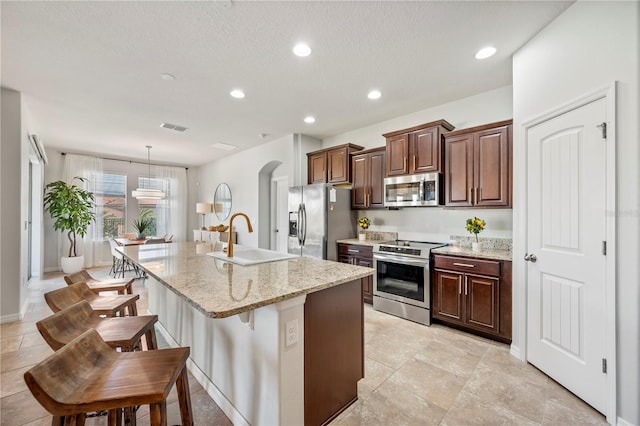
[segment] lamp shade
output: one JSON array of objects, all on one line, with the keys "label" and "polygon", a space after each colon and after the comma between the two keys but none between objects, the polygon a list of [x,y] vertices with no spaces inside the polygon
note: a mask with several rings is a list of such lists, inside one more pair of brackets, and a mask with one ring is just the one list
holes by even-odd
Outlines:
[{"label": "lamp shade", "polygon": [[204,214],[211,213],[212,211],[212,204],[210,203],[197,203],[196,206],[196,212],[200,214]]}]

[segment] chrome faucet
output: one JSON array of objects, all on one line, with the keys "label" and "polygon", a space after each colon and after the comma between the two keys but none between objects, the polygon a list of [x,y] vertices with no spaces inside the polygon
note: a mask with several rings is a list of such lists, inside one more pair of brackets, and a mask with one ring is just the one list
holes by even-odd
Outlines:
[{"label": "chrome faucet", "polygon": [[246,214],[239,212],[232,215],[229,222],[229,231],[227,251],[227,257],[233,257],[233,245],[232,236],[233,226],[232,228],[233,221],[236,216],[243,216],[246,220],[248,226],[248,230],[250,233],[253,232],[252,226],[249,218]]}]

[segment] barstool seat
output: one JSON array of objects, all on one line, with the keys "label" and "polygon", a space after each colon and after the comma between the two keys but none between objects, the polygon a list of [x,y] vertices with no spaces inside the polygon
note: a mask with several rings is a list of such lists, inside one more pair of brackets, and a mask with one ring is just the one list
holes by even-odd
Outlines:
[{"label": "barstool seat", "polygon": [[116,352],[103,341],[96,330],[90,329],[24,374],[25,382],[37,401],[54,416],[53,424],[83,424],[87,412],[108,410],[109,414],[109,424],[120,424],[123,408],[132,406],[149,404],[151,426],[167,425],[166,399],[174,383],[177,389],[182,425],[194,425],[189,390],[186,364],[191,348],[179,348],[137,352]]},{"label": "barstool seat", "polygon": [[102,291],[116,291],[120,294],[133,294],[132,287],[135,278],[115,279],[98,280],[91,276],[85,269],[79,272],[64,276],[65,282],[69,285],[79,282],[85,282],[93,292],[98,293]]},{"label": "barstool seat", "polygon": [[102,318],[92,310],[90,305],[87,301],[83,300],[36,323],[37,328],[44,339],[54,351],[58,350],[86,331],[93,328],[107,344],[113,348],[120,348],[124,352],[141,349],[141,337],[145,335],[147,349],[156,349],[157,347],[154,325],[157,321],[157,315]]},{"label": "barstool seat", "polygon": [[91,291],[85,282],[80,282],[44,294],[45,301],[54,313],[69,307],[85,299],[90,305],[92,310],[96,312],[100,315],[113,316],[117,315],[124,316],[125,308],[130,316],[137,315],[136,301],[139,299],[139,295],[100,296]]}]

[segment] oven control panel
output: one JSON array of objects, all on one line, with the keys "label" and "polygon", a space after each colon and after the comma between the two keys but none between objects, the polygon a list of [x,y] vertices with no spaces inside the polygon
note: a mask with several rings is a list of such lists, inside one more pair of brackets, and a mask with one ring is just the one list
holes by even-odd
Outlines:
[{"label": "oven control panel", "polygon": [[385,252],[390,253],[410,255],[417,256],[421,256],[421,249],[412,248],[408,247],[394,246],[380,246],[379,249],[380,252]]}]

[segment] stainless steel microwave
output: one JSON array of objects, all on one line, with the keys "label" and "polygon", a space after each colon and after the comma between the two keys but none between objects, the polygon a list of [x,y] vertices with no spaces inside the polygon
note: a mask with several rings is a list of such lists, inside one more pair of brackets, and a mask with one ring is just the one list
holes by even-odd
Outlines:
[{"label": "stainless steel microwave", "polygon": [[430,173],[426,174],[418,174],[384,178],[384,207],[438,206],[442,204],[443,181],[440,173]]}]

